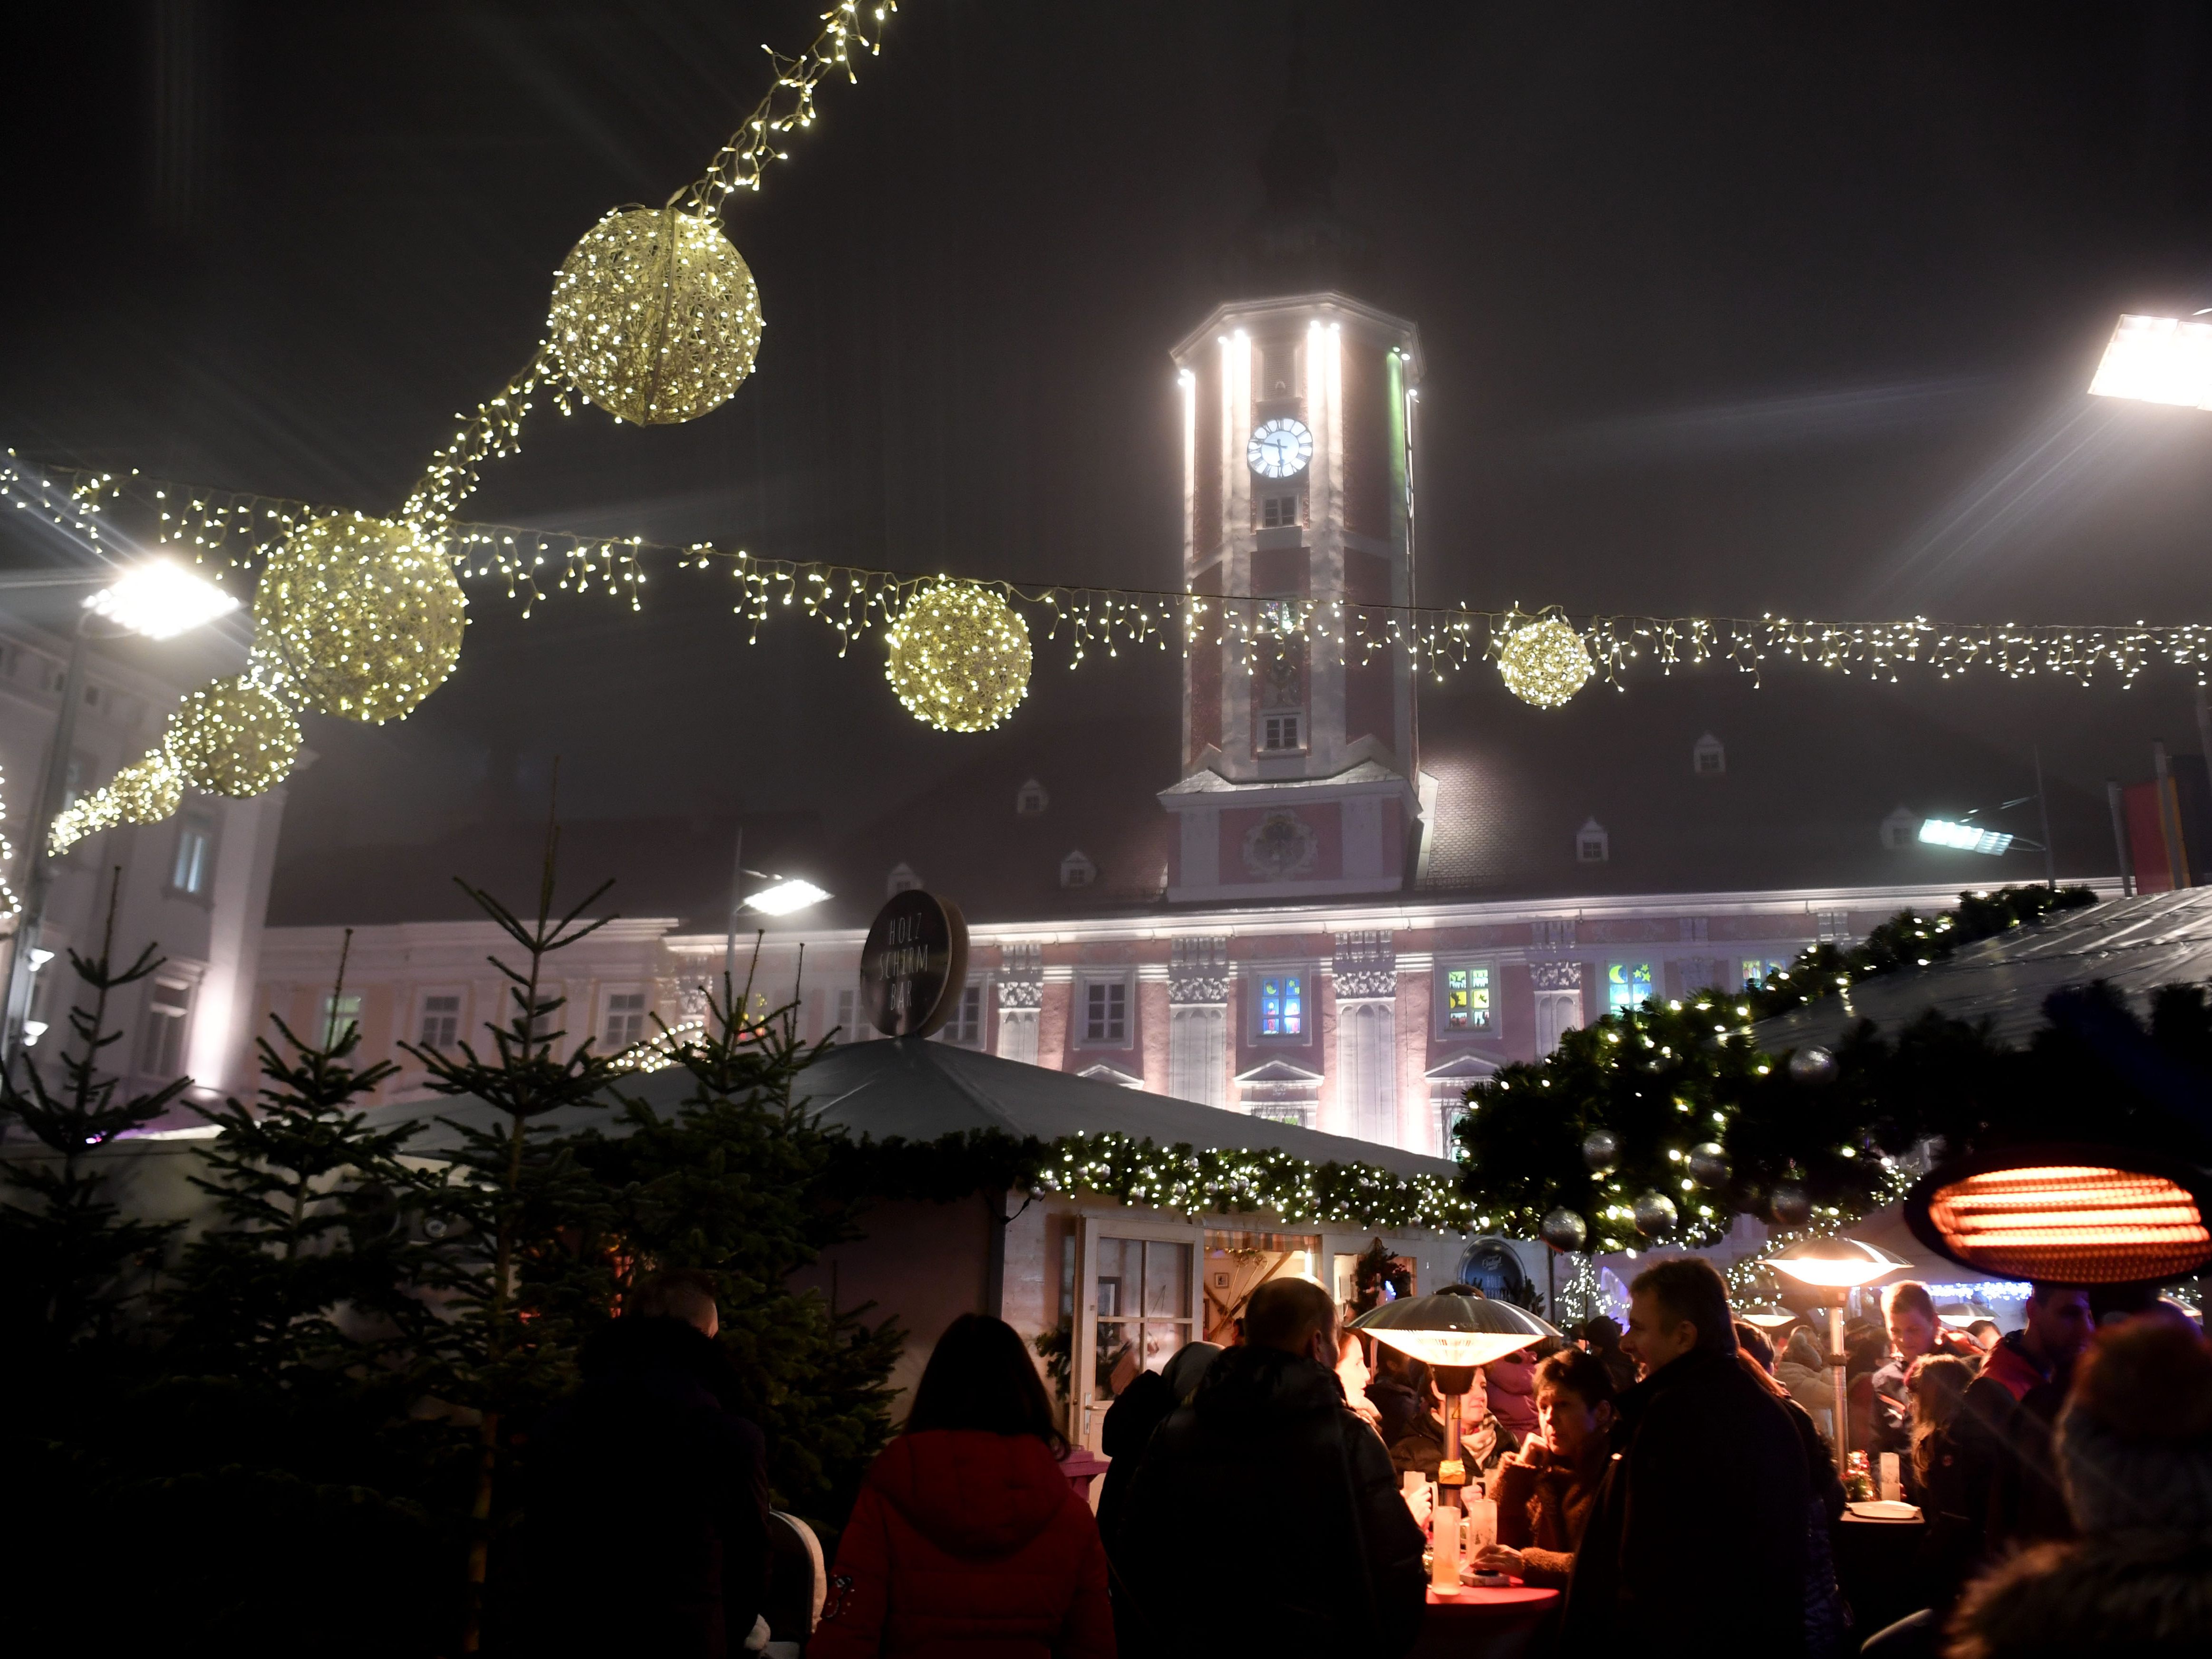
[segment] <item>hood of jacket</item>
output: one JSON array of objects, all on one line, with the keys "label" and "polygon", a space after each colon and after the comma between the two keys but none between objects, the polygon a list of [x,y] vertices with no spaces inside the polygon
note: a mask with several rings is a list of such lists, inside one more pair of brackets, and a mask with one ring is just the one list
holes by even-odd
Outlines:
[{"label": "hood of jacket", "polygon": [[2027,1355],[2018,1331],[2003,1336],[1987,1355],[1980,1376],[1999,1384],[2017,1401],[2033,1389],[2050,1380],[2050,1373]]},{"label": "hood of jacket", "polygon": [[1483,1367],[1488,1390],[1493,1396],[1500,1395],[1528,1398],[1534,1396],[1537,1361],[1523,1351],[1493,1362]]},{"label": "hood of jacket", "polygon": [[1189,1402],[1201,1425],[1212,1431],[1237,1433],[1242,1426],[1255,1431],[1288,1419],[1345,1410],[1346,1401],[1342,1384],[1334,1371],[1305,1357],[1266,1347],[1239,1347],[1225,1351],[1211,1363]]},{"label": "hood of jacket", "polygon": [[866,1483],[939,1547],[966,1559],[990,1559],[1011,1553],[1037,1536],[1059,1511],[1073,1491],[1065,1474],[1044,1443],[1027,1434],[1003,1436],[979,1431],[934,1430],[902,1435],[893,1440],[871,1469]]}]

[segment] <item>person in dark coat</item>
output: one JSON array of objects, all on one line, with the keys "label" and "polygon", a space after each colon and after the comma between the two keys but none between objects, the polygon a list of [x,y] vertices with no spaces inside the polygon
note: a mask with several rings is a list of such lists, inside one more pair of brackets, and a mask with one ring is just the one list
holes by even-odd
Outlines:
[{"label": "person in dark coat", "polygon": [[1146,1652],[1181,1659],[1248,1653],[1275,1659],[1396,1659],[1413,1645],[1425,1612],[1422,1532],[1411,1517],[1380,1439],[1347,1407],[1334,1368],[1338,1351],[1335,1305],[1325,1290],[1305,1280],[1272,1279],[1255,1291],[1245,1311],[1244,1344],[1214,1358],[1191,1399],[1157,1429],[1135,1480],[1121,1531],[1121,1570],[1145,1626]]},{"label": "person in dark coat", "polygon": [[1587,1321],[1581,1334],[1585,1346],[1605,1365],[1613,1382],[1616,1395],[1624,1394],[1638,1381],[1638,1368],[1635,1360],[1623,1351],[1621,1345],[1622,1331],[1617,1322],[1602,1315]]},{"label": "person in dark coat", "polygon": [[2055,1436],[2055,1457],[2078,1540],[2033,1545],[1968,1587],[1949,1626],[1951,1659],[2094,1659],[2203,1653],[2212,1646],[2212,1351],[2181,1321],[2137,1320],[2101,1333],[2079,1369]]},{"label": "person in dark coat", "polygon": [[1409,1434],[1423,1414],[1427,1386],[1426,1367],[1396,1349],[1377,1343],[1372,1375],[1364,1393],[1376,1412],[1376,1432],[1386,1446],[1395,1444]]},{"label": "person in dark coat", "polygon": [[1993,1560],[2014,1544],[2066,1538],[2072,1528],[2050,1452],[2053,1425],[2069,1387],[2072,1366],[2093,1333],[2087,1292],[2077,1287],[2039,1284],[2031,1287],[2021,1330],[2008,1334],[1989,1352],[1980,1373],[1966,1392],[1954,1433],[1966,1465],[1964,1478],[1972,1496],[1975,1555]]},{"label": "person in dark coat", "polygon": [[1808,1513],[1812,1498],[1804,1447],[1782,1403],[1747,1375],[1738,1361],[1724,1283],[1703,1259],[1680,1256],[1648,1268],[1633,1281],[1626,1351],[1646,1375],[1615,1402],[1613,1456],[1578,1549],[1564,1611],[1561,1646],[1567,1654],[1757,1654],[1766,1659],[1804,1652]]},{"label": "person in dark coat", "polygon": [[1018,1334],[1000,1319],[969,1313],[955,1319],[938,1341],[901,1432],[872,1465],[838,1547],[828,1607],[806,1650],[811,1659],[988,1655],[996,1659],[1115,1659],[1106,1556],[1088,1503],[1076,1493],[1058,1460],[1067,1450],[1038,1373]]},{"label": "person in dark coat", "polygon": [[1911,1405],[1908,1381],[1913,1367],[1922,1358],[1933,1354],[1964,1356],[1972,1352],[1972,1344],[1944,1330],[1926,1285],[1907,1279],[1885,1288],[1882,1293],[1883,1320],[1890,1346],[1883,1364],[1872,1373],[1867,1387],[1871,1423],[1870,1439],[1861,1447],[1874,1453],[1908,1453],[1911,1440]]},{"label": "person in dark coat", "polygon": [[648,1659],[726,1659],[742,1651],[763,1603],[769,1562],[763,1432],[730,1408],[738,1395],[738,1377],[715,1339],[719,1321],[710,1276],[678,1269],[648,1279],[630,1295],[630,1310],[587,1341],[580,1357],[583,1384],[574,1395],[547,1413],[528,1437],[524,1536],[528,1588],[520,1615],[532,1655],[596,1659],[614,1652]]},{"label": "person in dark coat", "polygon": [[[1118,1536],[1128,1492],[1157,1426],[1192,1393],[1213,1358],[1224,1351],[1216,1344],[1194,1340],[1176,1352],[1160,1372],[1142,1372],[1109,1407],[1101,1429],[1101,1449],[1111,1462],[1101,1483],[1097,1515],[1099,1529],[1110,1565],[1118,1572]],[[1118,1646],[1133,1653],[1142,1642],[1126,1591],[1110,1577]]]}]

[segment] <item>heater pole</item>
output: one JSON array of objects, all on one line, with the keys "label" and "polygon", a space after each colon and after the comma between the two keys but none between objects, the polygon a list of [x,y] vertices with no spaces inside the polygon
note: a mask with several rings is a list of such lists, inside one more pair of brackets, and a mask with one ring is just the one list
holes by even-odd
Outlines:
[{"label": "heater pole", "polygon": [[1844,1310],[1840,1299],[1831,1303],[1826,1310],[1829,1352],[1834,1401],[1833,1417],[1836,1463],[1839,1479],[1848,1473],[1849,1407],[1847,1377],[1848,1356],[1844,1346]]}]

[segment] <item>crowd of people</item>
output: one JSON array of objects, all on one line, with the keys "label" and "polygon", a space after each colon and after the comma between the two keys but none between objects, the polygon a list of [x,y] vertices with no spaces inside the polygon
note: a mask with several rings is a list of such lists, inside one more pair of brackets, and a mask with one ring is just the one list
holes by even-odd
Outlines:
[{"label": "crowd of people", "polygon": [[[1561,1654],[1941,1655],[1954,1659],[2212,1650],[2212,1352],[2185,1312],[2148,1294],[2034,1285],[2018,1331],[1947,1333],[1924,1286],[1903,1283],[1885,1294],[1880,1324],[1851,1333],[1843,1397],[1809,1325],[1771,1337],[1734,1316],[1722,1276],[1698,1257],[1650,1264],[1631,1285],[1626,1330],[1606,1318],[1482,1369],[1457,1404],[1466,1474],[1496,1503],[1497,1534],[1472,1565],[1565,1593],[1552,1638]],[[1427,1368],[1346,1333],[1328,1292],[1304,1279],[1272,1279],[1252,1293],[1230,1347],[1194,1342],[1121,1391],[1102,1428],[1109,1467],[1092,1510],[1035,1363],[1011,1326],[964,1315],[939,1337],[900,1432],[876,1462],[838,1543],[811,1659],[895,1656],[1358,1656],[1396,1659],[1417,1640],[1428,1607],[1423,1505],[1409,1494],[1443,1460],[1448,1407]],[[721,1405],[711,1291],[676,1273],[647,1284],[586,1362],[583,1389],[544,1426],[532,1525],[594,1553],[591,1567],[551,1547],[536,1595],[538,1650],[731,1658],[766,1644],[760,1433]],[[1846,1503],[1828,1432],[1840,1411],[1856,1445],[1893,1453],[1924,1524],[1905,1596],[1918,1611],[1879,1632],[1854,1628],[1834,1550]]]}]

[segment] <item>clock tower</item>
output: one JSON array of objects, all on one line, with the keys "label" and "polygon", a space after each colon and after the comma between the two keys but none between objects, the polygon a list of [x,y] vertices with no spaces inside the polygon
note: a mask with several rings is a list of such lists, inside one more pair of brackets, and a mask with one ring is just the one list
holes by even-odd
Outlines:
[{"label": "clock tower", "polygon": [[[1413,428],[1420,355],[1414,325],[1352,297],[1335,285],[1363,264],[1360,240],[1333,216],[1327,187],[1334,162],[1304,97],[1302,64],[1294,57],[1291,105],[1263,159],[1268,203],[1245,235],[1237,278],[1284,283],[1272,295],[1220,305],[1175,349],[1182,419],[1183,576],[1189,593],[1224,597],[1187,639],[1181,781],[1158,797],[1179,823],[1167,895],[1171,901],[1256,902],[1398,891],[1406,885],[1419,825],[1415,682],[1411,653],[1388,637],[1389,611],[1413,603]],[[1339,615],[1364,606],[1364,629],[1337,626]]]}]

